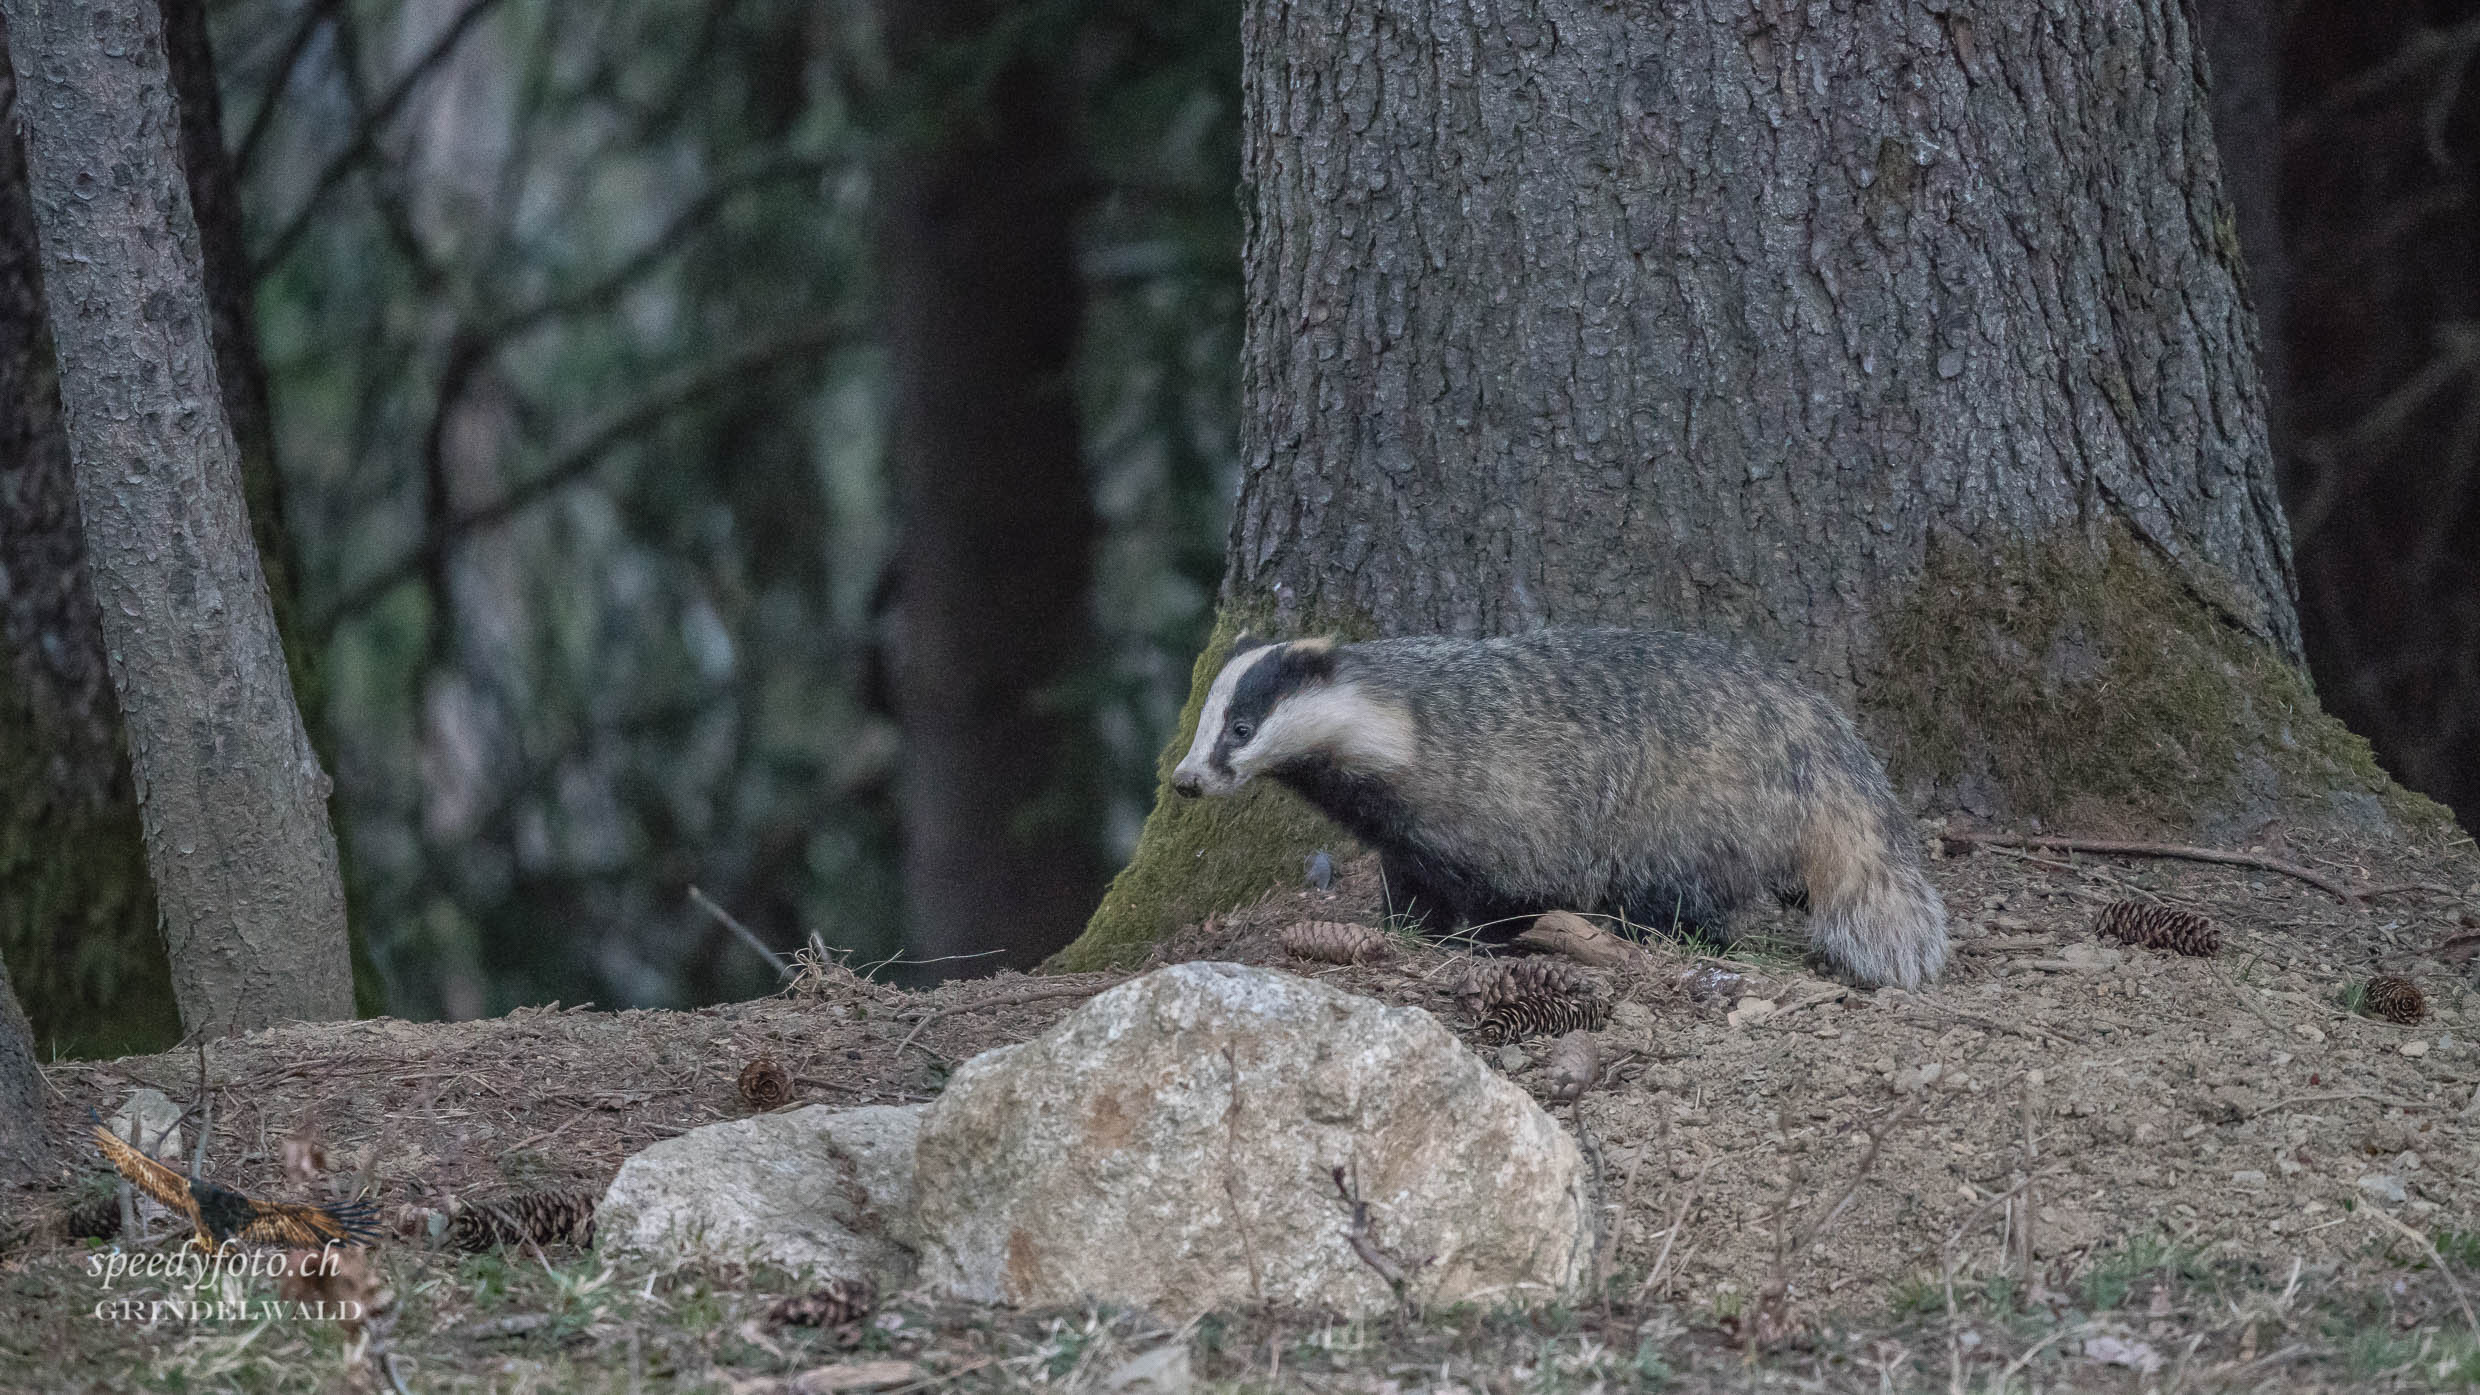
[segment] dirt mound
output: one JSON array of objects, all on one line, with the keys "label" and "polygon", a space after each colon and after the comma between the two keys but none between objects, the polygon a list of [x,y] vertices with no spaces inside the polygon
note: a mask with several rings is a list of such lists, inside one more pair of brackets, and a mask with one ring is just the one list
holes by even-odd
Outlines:
[{"label": "dirt mound", "polygon": [[[1618,1006],[1599,1036],[1606,1073],[1570,1117],[1598,1159],[1612,1230],[1601,1264],[1652,1299],[1730,1315],[1773,1274],[1777,1235],[1832,1212],[1782,1271],[1793,1307],[1862,1308],[1935,1290],[1950,1267],[1966,1281],[2023,1274],[2021,1188],[2030,1167],[2032,1275],[2046,1288],[2077,1285],[2132,1238],[2218,1261],[2336,1273],[2368,1254],[2376,1203],[2423,1233],[2467,1227],[2480,1210],[2480,1033],[2469,970],[2480,866],[2467,841],[2435,848],[2290,851],[2349,887],[2416,879],[2432,884],[2355,907],[2297,879],[2245,867],[1987,849],[1929,864],[1954,913],[1957,947],[1945,979],[1919,992],[1850,990],[1811,973],[1798,952],[1799,912],[1759,920],[1727,955],[1655,943],[1646,971],[1602,977]],[[735,1083],[750,1060],[771,1054],[791,1076],[794,1103],[900,1103],[929,1097],[955,1061],[1035,1032],[1120,976],[984,980],[917,995],[827,968],[779,998],[686,1013],[536,1009],[459,1025],[384,1021],[292,1027],[216,1044],[207,1056],[211,1177],[259,1194],[297,1195],[282,1173],[283,1140],[309,1136],[323,1143],[339,1188],[359,1184],[391,1206],[516,1186],[600,1185],[630,1151],[699,1124],[748,1112]],[[1287,893],[1185,932],[1157,950],[1159,961],[1214,958],[1276,965],[1378,998],[1430,1008],[1516,1081],[1547,1098],[1546,1041],[1488,1046],[1452,1003],[1466,948],[1397,937],[1383,962],[1339,966],[1287,958],[1276,932],[1299,919],[1383,922],[1374,871],[1356,864],[1330,890]],[[50,1066],[59,1137],[142,1083],[187,1103],[199,1093],[196,1055]],[[2218,956],[2192,959],[2094,940],[2098,907],[2128,898],[2195,910],[2222,932]],[[2347,1010],[2349,990],[2377,972],[2406,973],[2426,991],[2427,1019],[2400,1027]],[[1868,1174],[1853,1184],[1872,1128],[1885,1133]],[[42,1197],[6,1199],[20,1217]]]}]

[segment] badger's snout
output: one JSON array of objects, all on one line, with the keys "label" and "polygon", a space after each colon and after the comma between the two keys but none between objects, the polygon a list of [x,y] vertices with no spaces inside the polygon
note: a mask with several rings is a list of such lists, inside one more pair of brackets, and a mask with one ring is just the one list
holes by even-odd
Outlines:
[{"label": "badger's snout", "polygon": [[1171,786],[1177,794],[1185,798],[1197,798],[1204,792],[1201,781],[1194,776],[1176,773]]}]

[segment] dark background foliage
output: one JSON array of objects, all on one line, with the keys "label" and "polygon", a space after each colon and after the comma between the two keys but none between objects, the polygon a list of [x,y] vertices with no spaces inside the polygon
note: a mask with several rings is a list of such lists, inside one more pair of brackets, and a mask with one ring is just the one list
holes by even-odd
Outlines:
[{"label": "dark background foliage", "polygon": [[[672,1006],[764,992],[773,970],[687,897],[694,885],[782,951],[811,937],[874,964],[904,952],[904,730],[894,699],[907,629],[891,446],[885,226],[888,160],[987,123],[1010,73],[1037,63],[1072,165],[1075,437],[1095,530],[1058,543],[1090,551],[1089,642],[1035,700],[1079,734],[1061,781],[1098,781],[1098,800],[1060,798],[1105,869],[1131,848],[1212,604],[1234,471],[1240,237],[1237,5],[1215,0],[938,1],[949,26],[926,51],[894,54],[866,0],[223,0],[209,8],[225,140],[237,173],[256,314],[293,567],[291,621],[332,774],[354,912],[393,1013],[464,1018],[543,1000]],[[2399,777],[2480,823],[2480,212],[2480,115],[2466,81],[2480,53],[2475,7],[2204,2],[2198,8],[2218,67],[2215,112],[2266,338],[2309,651],[2321,694]],[[19,929],[5,946],[44,1043],[80,1042],[79,1015],[160,973],[160,954],[129,916],[79,929],[74,972],[55,942]],[[162,1014],[94,1044],[161,1045]],[[953,383],[959,401],[1009,385]]]}]

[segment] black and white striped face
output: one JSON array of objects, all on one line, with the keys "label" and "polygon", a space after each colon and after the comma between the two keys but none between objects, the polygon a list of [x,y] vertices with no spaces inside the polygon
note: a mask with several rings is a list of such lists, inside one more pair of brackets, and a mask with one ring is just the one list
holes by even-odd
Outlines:
[{"label": "black and white striped face", "polygon": [[1321,757],[1342,763],[1392,767],[1411,760],[1412,733],[1409,716],[1391,705],[1371,701],[1354,683],[1337,681],[1333,640],[1324,638],[1271,644],[1242,637],[1206,695],[1194,743],[1174,771],[1173,788],[1184,796],[1232,794],[1254,776],[1300,758]]}]

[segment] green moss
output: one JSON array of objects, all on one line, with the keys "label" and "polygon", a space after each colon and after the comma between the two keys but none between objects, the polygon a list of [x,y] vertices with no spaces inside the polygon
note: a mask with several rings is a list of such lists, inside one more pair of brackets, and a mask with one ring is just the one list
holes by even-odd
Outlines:
[{"label": "green moss", "polygon": [[2386,778],[2363,740],[2323,713],[2305,674],[2198,597],[2194,580],[2181,577],[2125,532],[2113,530],[2098,549],[2083,535],[2023,546],[1995,556],[1978,547],[1932,545],[1920,585],[1883,623],[1883,664],[1861,705],[1900,785],[1995,789],[2013,814],[2055,817],[2096,801],[2144,820],[2188,826],[2272,804],[2331,810],[2333,795],[2373,794],[2406,829],[2451,827],[2444,809]]},{"label": "green moss", "polygon": [[[1299,881],[1307,857],[1325,847],[1341,862],[1351,844],[1348,836],[1304,802],[1270,781],[1254,781],[1237,796],[1215,799],[1183,799],[1170,791],[1171,772],[1193,739],[1204,696],[1240,634],[1265,615],[1226,606],[1193,669],[1191,691],[1174,738],[1159,759],[1156,803],[1127,866],[1116,876],[1082,935],[1043,966],[1051,972],[1077,972],[1132,965],[1160,938],[1207,915],[1248,904],[1275,887]],[[1303,631],[1353,636],[1370,632],[1363,623]]]}]

